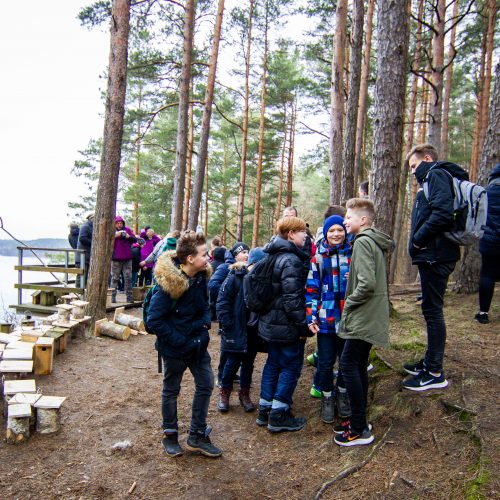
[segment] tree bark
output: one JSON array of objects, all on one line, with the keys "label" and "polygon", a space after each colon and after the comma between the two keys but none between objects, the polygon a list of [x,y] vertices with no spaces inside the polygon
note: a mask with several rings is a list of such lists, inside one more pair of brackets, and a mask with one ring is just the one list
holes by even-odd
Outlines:
[{"label": "tree bark", "polygon": [[429,113],[430,117],[430,121],[428,135],[428,142],[434,145],[441,158],[441,139],[442,117],[443,72],[444,68],[444,50],[445,28],[446,0],[436,0],[435,8],[436,20],[434,25],[433,52],[431,71],[431,79],[432,83],[431,92],[431,101]]},{"label": "tree bark", "polygon": [[453,60],[456,54],[455,45],[457,23],[455,21],[459,12],[459,0],[454,0],[452,19],[453,24],[451,29],[449,46],[448,51],[447,69],[445,71],[445,83],[443,97],[443,111],[441,137],[441,157],[444,159],[448,158],[449,151],[448,148],[449,122],[449,111],[452,86],[453,72]]},{"label": "tree bark", "polygon": [[130,26],[130,0],[114,0],[112,6],[109,68],[102,150],[101,157],[101,163],[96,200],[96,205],[93,228],[92,246],[87,293],[87,314],[91,316],[93,322],[98,318],[105,316],[106,308],[106,300],[111,258],[114,245],[114,220],[120,165],[126,90],[128,50],[128,38]]},{"label": "tree bark", "polygon": [[374,202],[377,215],[376,224],[379,229],[391,235],[393,232],[400,178],[403,141],[403,132],[408,44],[408,36],[409,32],[407,20],[408,1],[394,2],[390,0],[381,0],[379,4],[378,26],[377,73],[375,96],[373,160],[373,183],[372,198]]},{"label": "tree bark", "polygon": [[258,156],[255,197],[254,212],[252,236],[252,247],[258,246],[260,215],[260,210],[262,183],[262,170],[264,145],[265,123],[265,116],[267,92],[267,71],[268,49],[268,5],[266,0],[265,10],[264,41],[263,69],[260,114],[259,133]]},{"label": "tree bark", "polygon": [[188,217],[191,198],[192,164],[194,145],[194,122],[193,103],[191,102],[189,106],[189,118],[188,120],[189,124],[187,148],[186,172],[184,193],[183,216],[182,228],[187,230],[188,224]]},{"label": "tree bark", "polygon": [[358,112],[360,88],[360,78],[362,54],[364,11],[363,0],[354,0],[353,4],[352,37],[350,64],[349,92],[347,102],[347,106],[345,136],[343,152],[341,187],[341,192],[340,196],[341,200],[347,200],[355,195],[355,159],[356,133],[358,118]]},{"label": "tree bark", "polygon": [[248,24],[249,24],[247,43],[247,50],[245,60],[245,88],[244,107],[243,120],[242,143],[240,174],[240,179],[238,192],[237,211],[237,218],[236,237],[238,241],[242,241],[243,237],[243,229],[244,207],[246,179],[247,143],[249,115],[249,86],[251,51],[252,24],[253,18],[254,0],[250,0]]},{"label": "tree bark", "polygon": [[344,81],[343,83],[346,40],[347,10],[347,0],[338,0],[336,11],[336,27],[333,44],[332,72],[331,93],[331,121],[330,126],[329,149],[330,188],[329,199],[330,205],[336,204],[340,204],[340,183],[342,168],[343,134],[344,94]]},{"label": "tree bark", "polygon": [[355,179],[354,184],[357,186],[362,169],[361,164],[367,109],[368,84],[369,80],[371,47],[373,28],[373,17],[375,0],[369,0],[367,14],[367,19],[365,41],[365,47],[363,56],[363,60],[361,72],[361,77],[359,101],[359,107],[357,125],[355,153]]},{"label": "tree bark", "polygon": [[182,229],[182,218],[184,195],[187,150],[188,128],[188,116],[189,110],[191,73],[194,29],[195,20],[196,0],[186,0],[184,26],[183,58],[179,94],[178,119],[177,130],[176,157],[172,203],[171,223],[170,226],[171,231]]},{"label": "tree bark", "polygon": [[287,180],[287,187],[286,202],[286,206],[292,206],[293,188],[293,175],[294,155],[295,133],[296,125],[297,107],[296,98],[295,96],[292,102],[292,113],[291,117],[289,151],[288,159]]},{"label": "tree bark", "polygon": [[[134,225],[134,232],[137,236],[139,233],[139,201],[138,203],[140,164],[141,138],[141,122],[139,117],[137,123],[137,137],[135,146],[136,148],[135,178],[134,195],[134,209],[133,213]],[[142,104],[142,84],[140,81],[139,84],[138,109],[140,115]]]},{"label": "tree bark", "polygon": [[[500,62],[496,67],[495,84],[489,110],[488,123],[484,143],[482,150],[482,156],[478,176],[478,183],[485,186],[489,172],[493,166],[500,162]],[[481,256],[479,252],[479,245],[477,244],[466,248],[454,289],[458,293],[477,293],[479,286],[479,277],[481,265]]]},{"label": "tree bark", "polygon": [[[201,202],[205,172],[205,168],[208,152],[208,142],[210,131],[210,123],[212,111],[217,64],[220,40],[224,9],[224,0],[219,0],[218,5],[211,52],[207,86],[205,96],[205,103],[202,120],[202,124],[198,148],[198,153],[195,177],[193,185],[193,194],[189,214],[188,228],[195,229],[198,223],[199,211],[199,207]],[[208,228],[205,227],[205,233]]]},{"label": "tree bark", "polygon": [[287,112],[287,108],[285,104],[284,111],[284,118],[283,122],[284,130],[283,142],[281,152],[280,171],[278,189],[274,218],[276,222],[280,217],[281,210],[282,206],[282,202],[284,182],[284,175],[285,155],[287,144],[288,133]]}]

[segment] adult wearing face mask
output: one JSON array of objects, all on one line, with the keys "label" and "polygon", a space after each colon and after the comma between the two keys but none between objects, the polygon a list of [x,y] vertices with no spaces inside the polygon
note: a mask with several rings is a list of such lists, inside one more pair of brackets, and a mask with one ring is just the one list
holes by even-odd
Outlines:
[{"label": "adult wearing face mask", "polygon": [[405,371],[414,376],[403,382],[403,388],[415,391],[423,391],[436,388],[443,388],[448,385],[443,369],[443,362],[446,337],[446,328],[443,311],[444,296],[449,277],[460,257],[460,247],[445,237],[444,233],[451,230],[454,224],[454,190],[451,176],[468,181],[468,174],[456,164],[444,161],[439,161],[436,149],[431,144],[422,144],[414,147],[407,156],[407,164],[421,187],[427,181],[429,189],[427,197],[422,188],[416,195],[411,218],[411,229],[409,243],[409,252],[413,264],[418,266],[421,281],[422,301],[422,312],[426,321],[427,333],[427,347],[425,358],[415,363],[408,363],[403,366]]}]

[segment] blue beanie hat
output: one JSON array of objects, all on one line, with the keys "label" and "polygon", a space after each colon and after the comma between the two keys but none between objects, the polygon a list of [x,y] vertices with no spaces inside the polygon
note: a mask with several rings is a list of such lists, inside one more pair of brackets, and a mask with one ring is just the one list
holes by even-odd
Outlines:
[{"label": "blue beanie hat", "polygon": [[248,265],[249,266],[261,260],[267,256],[267,254],[263,251],[262,247],[257,247],[253,249],[252,249],[249,254]]},{"label": "blue beanie hat", "polygon": [[339,225],[343,227],[345,234],[346,230],[344,224],[344,218],[338,215],[333,215],[329,217],[324,221],[323,230],[323,234],[325,239],[327,239],[327,234],[329,229],[334,225]]}]

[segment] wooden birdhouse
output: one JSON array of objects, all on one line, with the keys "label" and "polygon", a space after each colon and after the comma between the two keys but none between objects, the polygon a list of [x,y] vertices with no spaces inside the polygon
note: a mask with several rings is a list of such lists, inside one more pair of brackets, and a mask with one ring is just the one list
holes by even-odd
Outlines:
[{"label": "wooden birdhouse", "polygon": [[13,325],[12,323],[6,322],[0,322],[0,333],[4,333],[8,334],[12,331]]},{"label": "wooden birdhouse", "polygon": [[89,302],[80,300],[73,300],[70,305],[74,306],[73,307],[72,311],[72,315],[74,319],[83,319],[85,315],[85,309]]},{"label": "wooden birdhouse", "polygon": [[27,440],[30,435],[30,420],[32,413],[30,404],[13,404],[8,406],[8,415],[7,424],[6,441],[11,444],[18,444]]},{"label": "wooden birdhouse", "polygon": [[35,375],[48,375],[52,372],[54,351],[54,339],[49,337],[43,337],[39,338],[35,344],[35,352],[34,361]]},{"label": "wooden birdhouse", "polygon": [[73,308],[74,307],[69,304],[57,304],[56,307],[58,311],[58,322],[61,323],[68,323],[70,322],[70,318],[71,312]]}]

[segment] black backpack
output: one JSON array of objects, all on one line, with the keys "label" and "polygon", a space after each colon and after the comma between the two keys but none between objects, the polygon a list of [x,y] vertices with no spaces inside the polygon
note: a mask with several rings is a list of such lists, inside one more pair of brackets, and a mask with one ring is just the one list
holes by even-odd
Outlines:
[{"label": "black backpack", "polygon": [[257,262],[251,270],[244,276],[243,283],[244,300],[247,308],[251,311],[260,314],[265,314],[271,310],[276,293],[276,284],[273,283],[272,279],[274,267],[279,254],[272,254]]}]

